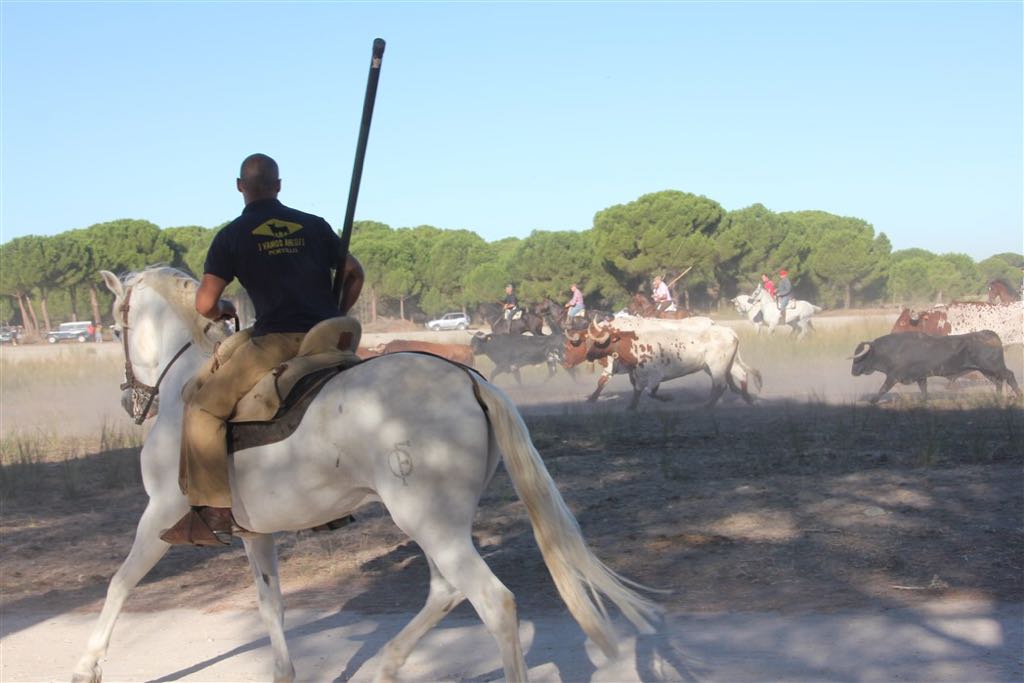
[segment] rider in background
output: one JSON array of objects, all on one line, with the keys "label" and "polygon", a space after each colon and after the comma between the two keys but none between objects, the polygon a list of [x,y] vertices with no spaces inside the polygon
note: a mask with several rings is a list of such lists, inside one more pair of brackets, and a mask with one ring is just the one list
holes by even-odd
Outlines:
[{"label": "rider in background", "polygon": [[662,276],[658,275],[653,278],[652,287],[652,298],[657,311],[663,311],[669,309],[673,302],[670,291],[667,284],[663,280]]},{"label": "rider in background", "polygon": [[[236,277],[252,299],[256,317],[251,338],[245,342],[205,380],[186,406],[183,422],[180,485],[192,508],[176,525],[160,534],[165,542],[175,544],[217,545],[229,543],[234,526],[228,471],[226,423],[237,403],[270,369],[295,356],[306,333],[320,321],[344,314],[356,301],[363,285],[363,269],[350,254],[342,255],[340,237],[323,218],[286,207],[277,198],[281,188],[278,166],[270,156],[254,154],[244,159],[236,185],[246,205],[241,215],[217,233],[207,253],[202,280],[196,292],[195,308],[202,316],[215,321],[234,317],[234,305],[220,298],[226,286]],[[345,281],[340,306],[332,291],[332,270],[344,262]]]},{"label": "rider in background", "polygon": [[513,316],[519,307],[518,299],[515,294],[513,285],[510,283],[505,286],[506,295],[503,301],[503,319],[511,324]]},{"label": "rider in background", "polygon": [[792,292],[792,285],[789,279],[787,270],[783,269],[779,270],[780,280],[777,289],[777,302],[780,312],[780,317],[779,324],[785,324],[786,315],[786,311]]},{"label": "rider in background", "polygon": [[573,293],[571,299],[564,306],[568,309],[567,314],[567,319],[570,320],[583,312],[585,308],[583,296],[576,283],[571,284],[571,290]]},{"label": "rider in background", "polygon": [[776,288],[773,282],[766,274],[762,273],[761,276],[761,284],[762,288],[766,291],[773,300],[776,298]]}]

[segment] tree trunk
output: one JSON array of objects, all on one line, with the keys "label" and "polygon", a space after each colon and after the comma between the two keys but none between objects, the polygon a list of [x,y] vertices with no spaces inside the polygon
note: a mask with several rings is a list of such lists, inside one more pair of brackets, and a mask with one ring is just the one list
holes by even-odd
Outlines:
[{"label": "tree trunk", "polygon": [[846,282],[844,290],[844,309],[851,309],[852,299],[852,285]]},{"label": "tree trunk", "polygon": [[71,313],[71,317],[72,321],[78,321],[77,300],[77,287],[68,287],[69,294]]},{"label": "tree trunk", "polygon": [[30,297],[27,294],[25,297],[27,304],[32,323],[32,327],[34,331],[39,332],[39,323]]},{"label": "tree trunk", "polygon": [[375,288],[371,288],[370,293],[370,318],[371,318],[370,322],[372,323],[376,322],[377,318],[377,294]]},{"label": "tree trunk", "polygon": [[48,312],[47,299],[46,295],[42,295],[40,299],[40,308],[42,313],[45,326],[47,330],[53,329],[50,320]]},{"label": "tree trunk", "polygon": [[93,317],[93,323],[100,323],[102,320],[99,310],[97,291],[95,283],[89,283],[90,301]]},{"label": "tree trunk", "polygon": [[23,294],[19,293],[16,298],[17,298],[19,308],[21,317],[21,323],[27,332],[32,329],[31,322],[27,314],[25,303],[25,298]]},{"label": "tree trunk", "polygon": [[404,303],[405,297],[399,297],[400,311],[400,319],[404,321],[405,321],[404,307]]}]

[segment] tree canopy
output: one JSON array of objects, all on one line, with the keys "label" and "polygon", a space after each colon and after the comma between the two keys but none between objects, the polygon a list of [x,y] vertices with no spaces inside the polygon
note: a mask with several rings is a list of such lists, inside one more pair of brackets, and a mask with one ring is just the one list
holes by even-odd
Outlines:
[{"label": "tree canopy", "polygon": [[[753,290],[763,272],[776,278],[779,268],[787,268],[797,296],[828,307],[881,303],[910,305],[984,296],[987,281],[998,278],[1019,286],[1024,254],[998,253],[978,263],[965,254],[936,254],[920,247],[893,252],[887,236],[862,219],[817,211],[774,212],[760,203],[729,212],[709,197],[666,189],[597,211],[590,230],[538,230],[523,238],[508,238],[489,243],[472,230],[449,230],[427,225],[395,228],[376,221],[356,221],[350,250],[363,264],[367,277],[359,312],[363,316],[433,316],[452,310],[473,311],[480,304],[500,301],[505,283],[515,282],[520,298],[529,303],[547,297],[561,303],[568,299],[570,284],[578,283],[589,305],[611,311],[623,306],[633,292],[647,290],[654,274],[672,278],[690,268],[673,289],[684,305],[706,309],[721,305],[736,294]],[[144,219],[120,219],[47,236],[23,236],[0,245],[0,315],[32,329],[85,315],[108,322],[110,298],[98,276],[100,268],[124,273],[162,262],[200,276],[209,244],[220,227],[184,226],[162,228]]]}]

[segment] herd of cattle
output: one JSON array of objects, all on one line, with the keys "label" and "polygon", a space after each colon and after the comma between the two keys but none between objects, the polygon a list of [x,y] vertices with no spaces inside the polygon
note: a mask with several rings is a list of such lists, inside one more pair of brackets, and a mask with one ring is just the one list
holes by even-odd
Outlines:
[{"label": "herd of cattle", "polygon": [[[471,332],[468,344],[397,340],[358,351],[363,358],[406,350],[429,353],[472,367],[477,356],[486,356],[494,366],[490,379],[507,372],[521,384],[520,370],[527,366],[546,365],[549,380],[562,365],[575,377],[575,368],[584,363],[594,363],[602,368],[597,385],[588,400],[595,402],[613,374],[627,374],[634,390],[629,409],[635,409],[644,391],[657,400],[660,383],[702,371],[709,375],[712,384],[707,406],[714,406],[728,388],[751,404],[763,385],[760,372],[742,361],[737,332],[706,317],[694,316],[679,320],[619,315],[610,321],[592,321],[581,329],[565,330],[554,324],[550,335]],[[951,380],[975,371],[992,381],[1000,393],[1005,382],[1019,399],[1021,392],[1014,376],[1005,364],[1004,345],[1024,343],[1024,302],[1017,301],[987,303],[973,302],[956,303],[917,313],[904,308],[889,335],[859,343],[853,354],[852,375],[882,372],[886,378],[871,402],[876,402],[897,383],[916,383],[927,397],[927,377],[944,377]]]}]

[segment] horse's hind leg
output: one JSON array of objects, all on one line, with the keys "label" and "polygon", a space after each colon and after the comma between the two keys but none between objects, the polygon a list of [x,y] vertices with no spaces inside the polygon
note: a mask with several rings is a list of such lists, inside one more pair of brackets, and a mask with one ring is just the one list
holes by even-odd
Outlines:
[{"label": "horse's hind leg", "polygon": [[158,506],[151,500],[140,519],[131,551],[111,580],[100,616],[89,639],[86,650],[75,667],[71,683],[99,683],[102,677],[99,660],[105,655],[114,626],[123,605],[130,592],[163,556],[170,546],[159,539],[160,531],[172,525],[184,512],[184,498],[181,506],[168,505]]},{"label": "horse's hind leg", "polygon": [[427,554],[434,559],[439,570],[447,580],[469,600],[501,650],[505,678],[508,683],[527,683],[527,670],[518,631],[518,620],[514,596],[491,571],[473,546],[468,530],[461,537],[440,539],[416,539]]},{"label": "horse's hind leg", "polygon": [[272,535],[245,536],[243,540],[257,589],[259,611],[268,633],[274,658],[274,683],[291,683],[295,677],[295,673],[288,650],[283,627],[284,609],[279,580],[277,556],[276,549]]},{"label": "horse's hind leg", "polygon": [[[460,510],[448,508],[443,514],[423,514],[419,507],[415,516],[404,514],[401,506],[388,506],[397,525],[417,542],[441,575],[456,593],[468,599],[498,645],[501,653],[506,683],[527,683],[527,669],[519,637],[518,622],[514,596],[491,571],[473,546],[470,529],[476,502],[474,498],[472,509]],[[423,622],[416,627],[432,626],[436,608],[428,602],[431,612],[426,617],[427,607],[414,620],[414,624],[423,616]],[[442,597],[443,584],[435,588],[432,580],[431,599]]]},{"label": "horse's hind leg", "polygon": [[423,608],[403,630],[384,647],[381,654],[381,662],[374,683],[390,683],[395,680],[397,673],[418,641],[455,607],[464,600],[464,596],[443,577],[432,560],[428,556],[427,560],[431,577],[428,598]]}]

